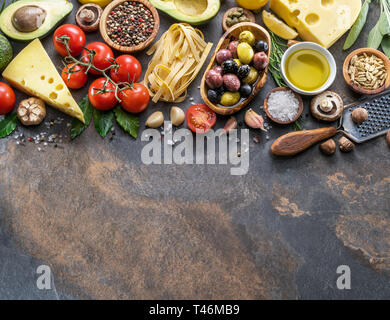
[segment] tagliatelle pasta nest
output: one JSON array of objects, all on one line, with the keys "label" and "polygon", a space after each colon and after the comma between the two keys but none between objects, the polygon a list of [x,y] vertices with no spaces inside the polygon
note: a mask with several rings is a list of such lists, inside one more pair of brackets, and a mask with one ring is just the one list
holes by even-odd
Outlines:
[{"label": "tagliatelle pasta nest", "polygon": [[146,54],[150,55],[154,53],[154,55],[148,66],[143,84],[147,87],[154,103],[161,101],[178,103],[184,101],[187,95],[187,89],[198,74],[206,60],[211,50],[213,44],[204,42],[204,37],[201,31],[187,24],[173,24],[153,46]]}]

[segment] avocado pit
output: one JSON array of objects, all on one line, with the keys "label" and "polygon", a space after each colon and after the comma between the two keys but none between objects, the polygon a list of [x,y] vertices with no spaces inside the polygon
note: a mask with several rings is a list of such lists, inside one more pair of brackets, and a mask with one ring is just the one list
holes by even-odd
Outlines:
[{"label": "avocado pit", "polygon": [[38,6],[34,5],[26,5],[16,10],[12,17],[12,24],[18,31],[27,33],[28,32],[32,32],[40,28],[44,22],[47,15],[47,11]]}]

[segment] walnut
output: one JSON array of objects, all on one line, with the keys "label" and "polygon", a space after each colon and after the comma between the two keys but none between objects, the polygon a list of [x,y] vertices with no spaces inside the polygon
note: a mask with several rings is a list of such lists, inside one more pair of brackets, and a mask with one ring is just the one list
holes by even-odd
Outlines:
[{"label": "walnut", "polygon": [[339,140],[339,146],[341,151],[344,152],[351,152],[354,148],[355,147],[354,143],[345,137],[341,137]]},{"label": "walnut", "polygon": [[28,99],[21,101],[17,109],[17,115],[19,119],[22,124],[27,126],[40,124],[46,116],[46,110],[44,101],[40,99],[32,97]]},{"label": "walnut", "polygon": [[360,107],[353,110],[352,115],[352,120],[357,124],[361,124],[367,120],[369,115],[368,114],[367,110],[363,108]]},{"label": "walnut", "polygon": [[333,139],[329,139],[320,145],[320,148],[322,152],[326,155],[333,155],[336,151],[336,144],[334,140]]}]

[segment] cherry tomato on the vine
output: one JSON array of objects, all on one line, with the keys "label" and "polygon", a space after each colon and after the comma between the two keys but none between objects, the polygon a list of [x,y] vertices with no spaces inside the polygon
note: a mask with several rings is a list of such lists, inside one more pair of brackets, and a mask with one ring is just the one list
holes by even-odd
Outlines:
[{"label": "cherry tomato on the vine", "polygon": [[13,110],[16,101],[15,94],[12,88],[8,85],[2,82],[0,82],[0,115],[4,115],[7,114]]},{"label": "cherry tomato on the vine", "polygon": [[75,89],[79,89],[83,87],[86,83],[88,77],[86,73],[86,69],[82,67],[79,65],[72,64],[68,64],[63,70],[61,76],[68,88]]},{"label": "cherry tomato on the vine", "polygon": [[[95,55],[92,60],[92,65],[99,69],[103,70],[109,67],[113,64],[114,59],[114,55],[112,50],[109,46],[104,43],[100,42],[94,42],[87,45],[87,49],[95,52]],[[87,55],[89,54],[87,50],[84,50],[82,54],[82,62],[86,63],[90,63],[90,57]],[[96,75],[100,75],[100,73],[92,68],[90,68],[89,73]]]},{"label": "cherry tomato on the vine", "polygon": [[117,83],[129,82],[132,83],[136,83],[140,79],[142,71],[142,67],[139,61],[134,57],[130,55],[121,55],[115,59],[115,60],[119,67],[111,69],[110,73],[111,79]]},{"label": "cherry tomato on the vine", "polygon": [[190,130],[196,133],[205,133],[211,129],[215,125],[217,117],[216,118],[216,113],[207,106],[208,105],[194,105],[189,108],[186,115],[188,127],[190,128]]},{"label": "cherry tomato on the vine", "polygon": [[55,32],[53,38],[53,43],[55,48],[60,55],[64,56],[68,55],[65,45],[58,40],[59,37],[65,36],[69,38],[69,42],[68,42],[71,55],[76,56],[80,55],[86,42],[86,37],[84,31],[76,25],[66,24],[59,27]]},{"label": "cherry tomato on the vine", "polygon": [[[91,103],[95,108],[104,111],[113,109],[118,103],[118,101],[115,96],[115,86],[111,82],[107,82],[107,78],[99,78],[92,83],[89,89],[88,96]],[[105,85],[105,89],[103,89]]]},{"label": "cherry tomato on the vine", "polygon": [[120,92],[119,96],[121,103],[122,108],[128,112],[133,113],[139,113],[145,110],[149,103],[150,98],[149,93],[147,89],[144,85],[138,83],[134,83],[132,88],[126,89]]}]

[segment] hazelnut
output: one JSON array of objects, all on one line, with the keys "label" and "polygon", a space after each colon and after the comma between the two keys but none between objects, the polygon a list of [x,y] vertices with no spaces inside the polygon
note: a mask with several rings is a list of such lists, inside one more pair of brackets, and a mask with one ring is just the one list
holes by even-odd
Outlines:
[{"label": "hazelnut", "polygon": [[354,148],[355,147],[354,143],[345,137],[341,137],[339,140],[339,146],[341,151],[344,152],[351,152]]},{"label": "hazelnut", "polygon": [[386,136],[386,140],[389,147],[390,149],[390,131],[388,131]]},{"label": "hazelnut", "polygon": [[17,115],[21,123],[26,126],[34,125],[38,125],[42,122],[46,115],[46,110],[44,101],[40,99],[32,97],[28,99],[21,101],[17,109]]},{"label": "hazelnut", "polygon": [[334,140],[333,139],[329,139],[320,145],[320,148],[322,152],[326,155],[333,155],[336,151],[336,144]]},{"label": "hazelnut", "polygon": [[357,124],[361,124],[367,120],[368,118],[368,113],[366,109],[360,107],[353,110],[352,115],[352,120]]}]

